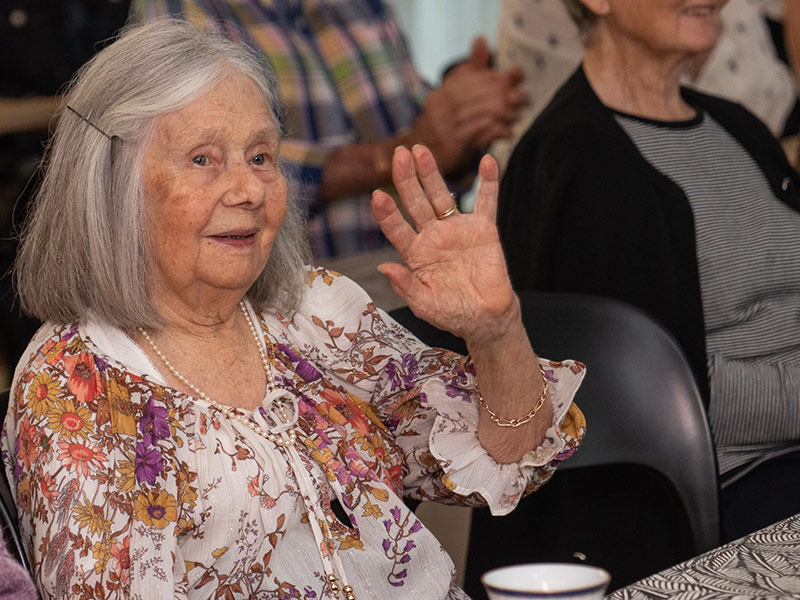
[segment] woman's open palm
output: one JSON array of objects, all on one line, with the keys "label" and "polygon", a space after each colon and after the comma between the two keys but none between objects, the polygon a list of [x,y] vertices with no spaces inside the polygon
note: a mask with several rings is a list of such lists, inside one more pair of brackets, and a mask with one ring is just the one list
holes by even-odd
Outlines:
[{"label": "woman's open palm", "polygon": [[438,219],[454,207],[454,201],[438,171],[432,153],[425,146],[414,146],[410,151],[400,146],[393,155],[393,180],[410,223],[401,213],[392,197],[381,191],[373,193],[372,210],[384,233],[399,252],[405,264],[387,263],[379,269],[388,276],[394,289],[417,316],[468,341],[490,340],[501,335],[515,299],[511,286],[495,223],[498,188],[498,168],[493,158],[484,155],[479,168],[480,181],[474,213],[462,214],[457,211]]}]

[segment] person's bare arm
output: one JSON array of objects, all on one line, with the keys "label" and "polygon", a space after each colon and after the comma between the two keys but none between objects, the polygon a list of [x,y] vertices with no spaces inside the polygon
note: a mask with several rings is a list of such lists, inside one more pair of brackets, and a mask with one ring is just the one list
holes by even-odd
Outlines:
[{"label": "person's bare arm", "polygon": [[796,77],[800,77],[800,4],[794,0],[786,0],[784,3],[785,7],[784,22],[784,40],[789,60]]},{"label": "person's bare arm", "polygon": [[511,136],[511,127],[527,99],[518,87],[523,77],[519,68],[504,72],[493,71],[489,66],[489,55],[485,40],[479,38],[475,42],[469,59],[453,69],[440,86],[429,94],[419,116],[407,133],[374,143],[365,143],[343,146],[332,153],[325,164],[318,199],[322,203],[367,191],[391,183],[391,162],[394,149],[399,146],[426,145],[434,155],[441,171],[446,176],[457,176],[475,159],[475,153],[496,139]]},{"label": "person's bare arm", "polygon": [[[784,25],[784,41],[790,64],[794,73],[796,81],[800,82],[800,2],[797,0],[784,0],[785,9],[783,25]],[[797,155],[794,159],[793,165],[796,170],[800,171],[800,146],[798,146]]]},{"label": "person's bare arm", "polygon": [[0,98],[0,135],[4,135],[32,131],[43,131],[47,129],[53,117],[60,108],[60,98],[53,96],[35,96],[37,97],[13,98]]}]

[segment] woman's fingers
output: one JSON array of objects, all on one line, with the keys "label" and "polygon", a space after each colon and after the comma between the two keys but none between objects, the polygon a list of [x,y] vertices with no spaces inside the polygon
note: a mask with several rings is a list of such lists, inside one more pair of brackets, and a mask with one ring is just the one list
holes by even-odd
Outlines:
[{"label": "woman's fingers", "polygon": [[[429,149],[421,145],[415,145],[410,152],[405,147],[397,147],[393,157],[393,178],[404,206],[418,228],[438,215],[442,215],[453,209],[456,204],[437,168],[435,160]],[[397,209],[392,198],[383,192],[377,190],[373,195],[373,211],[385,235],[402,254],[411,244],[416,234]],[[475,211],[493,223],[496,217],[499,188],[499,168],[494,158],[487,154],[481,160],[478,171],[479,179]]]},{"label": "woman's fingers", "polygon": [[437,168],[436,161],[430,150],[423,145],[415,145],[411,150],[418,177],[433,209],[434,215],[443,215],[455,205],[455,201]]},{"label": "woman's fingers", "polygon": [[372,195],[371,206],[373,214],[386,237],[404,258],[414,240],[416,233],[397,208],[395,201],[390,195],[380,190],[375,190]]},{"label": "woman's fingers", "polygon": [[478,170],[479,182],[475,204],[475,213],[483,215],[489,222],[494,223],[496,220],[497,204],[499,191],[499,169],[497,163],[494,158],[487,154],[481,159]]},{"label": "woman's fingers", "polygon": [[432,207],[417,177],[414,160],[409,150],[404,147],[397,147],[394,152],[392,160],[392,178],[401,200],[406,211],[418,228],[435,217]]},{"label": "woman's fingers", "polygon": [[393,179],[401,200],[407,212],[418,229],[428,222],[450,210],[455,206],[455,202],[437,168],[436,162],[430,150],[422,145],[415,145],[410,151],[403,147],[398,147],[395,151],[393,158]]}]

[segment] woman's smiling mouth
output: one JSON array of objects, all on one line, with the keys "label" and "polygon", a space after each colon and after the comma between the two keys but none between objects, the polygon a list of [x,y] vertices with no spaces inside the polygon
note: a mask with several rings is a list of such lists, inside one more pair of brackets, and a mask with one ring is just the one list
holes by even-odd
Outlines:
[{"label": "woman's smiling mouth", "polygon": [[226,232],[209,236],[213,239],[224,244],[237,247],[243,247],[251,245],[254,241],[257,230],[246,230],[244,231],[236,231]]}]

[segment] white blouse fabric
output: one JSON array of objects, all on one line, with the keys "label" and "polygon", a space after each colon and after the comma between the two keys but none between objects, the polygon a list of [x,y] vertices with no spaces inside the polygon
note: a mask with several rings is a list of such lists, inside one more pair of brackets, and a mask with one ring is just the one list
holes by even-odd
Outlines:
[{"label": "white blouse fabric", "polygon": [[[143,351],[120,330],[94,321],[72,326],[43,326],[14,375],[11,407],[3,431],[3,456],[20,511],[21,525],[42,597],[131,598],[139,599],[334,598],[325,579],[330,570],[360,598],[465,598],[453,582],[453,564],[434,537],[405,505],[401,496],[463,504],[488,504],[495,515],[509,513],[524,494],[546,482],[559,462],[574,453],[584,433],[583,417],[571,401],[585,373],[581,363],[540,361],[549,381],[555,412],[544,443],[516,464],[500,465],[490,458],[477,439],[478,410],[473,374],[458,354],[428,348],[375,307],[358,285],[336,274],[320,269],[310,271],[309,286],[299,310],[289,318],[275,312],[250,313],[274,348],[273,366],[276,383],[294,395],[300,438],[295,447],[280,448],[235,419],[226,418],[202,401],[170,388]],[[268,423],[275,407],[265,403],[257,420]],[[347,518],[336,517],[334,500],[342,505]]]}]

